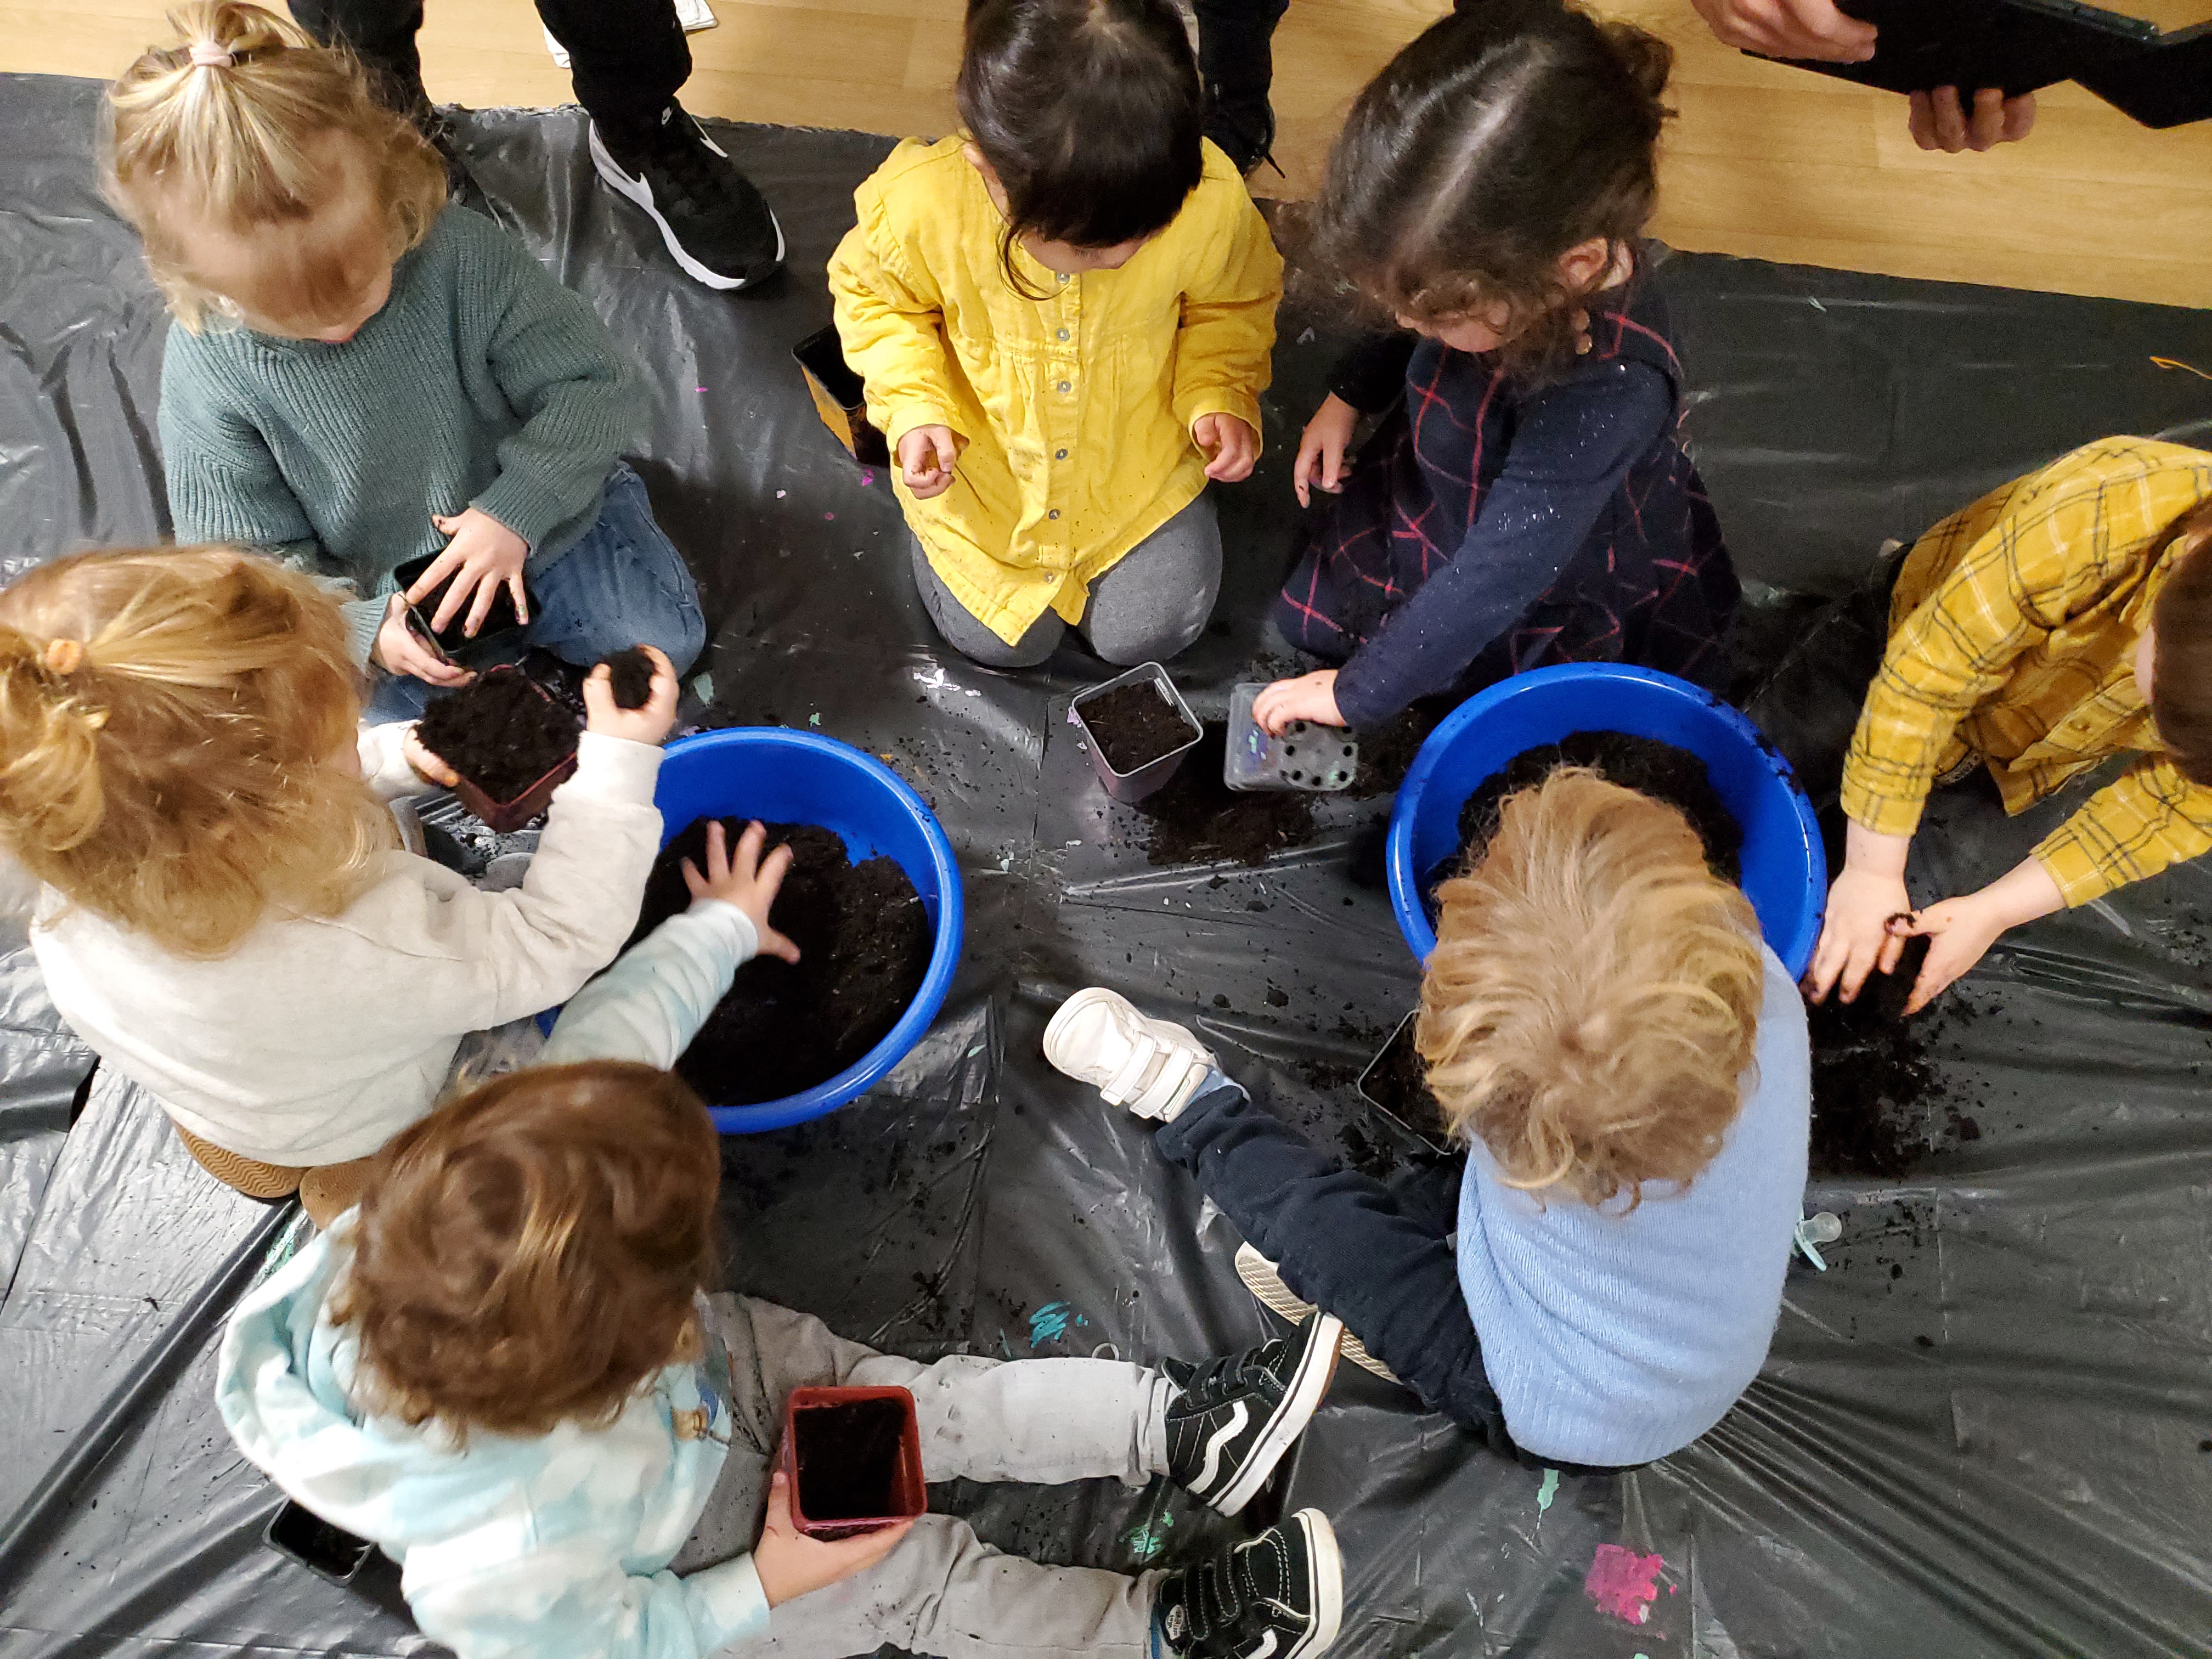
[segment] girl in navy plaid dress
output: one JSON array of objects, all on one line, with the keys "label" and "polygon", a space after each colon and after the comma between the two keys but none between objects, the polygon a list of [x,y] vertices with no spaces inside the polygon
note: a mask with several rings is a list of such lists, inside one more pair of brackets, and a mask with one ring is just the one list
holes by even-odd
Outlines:
[{"label": "girl in navy plaid dress", "polygon": [[[1376,726],[1424,696],[1463,696],[1510,673],[1560,661],[1630,661],[1717,685],[1738,586],[1702,483],[1677,437],[1682,380],[1665,310],[1637,239],[1656,202],[1656,153],[1670,49],[1633,25],[1599,21],[1558,0],[1462,0],[1462,9],[1410,44],[1362,94],[1333,153],[1316,224],[1316,252],[1346,288],[1392,313],[1401,329],[1353,352],[1303,438],[1294,477],[1302,503],[1323,492],[1304,550],[1275,607],[1278,623],[1292,644],[1339,666],[1274,684],[1255,710],[1272,731],[1301,718],[1332,725]],[[1363,413],[1383,417],[1354,469],[1343,458]]]}]

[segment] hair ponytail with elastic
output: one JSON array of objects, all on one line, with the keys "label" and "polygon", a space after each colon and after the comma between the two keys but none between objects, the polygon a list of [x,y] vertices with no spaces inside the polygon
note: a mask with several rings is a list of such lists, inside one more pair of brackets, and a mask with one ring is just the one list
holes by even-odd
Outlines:
[{"label": "hair ponytail with elastic", "polygon": [[88,702],[78,683],[88,666],[83,643],[68,638],[39,641],[13,628],[0,625],[0,814],[18,848],[46,854],[65,854],[95,834],[105,805],[98,743],[106,714]]}]

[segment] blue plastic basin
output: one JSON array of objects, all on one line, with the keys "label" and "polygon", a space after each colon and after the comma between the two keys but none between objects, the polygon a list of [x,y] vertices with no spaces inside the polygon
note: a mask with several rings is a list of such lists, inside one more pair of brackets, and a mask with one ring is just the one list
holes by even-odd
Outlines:
[{"label": "blue plastic basin", "polygon": [[1437,943],[1424,900],[1431,872],[1460,850],[1459,815],[1468,799],[1522,751],[1586,730],[1607,730],[1667,742],[1703,758],[1714,787],[1742,829],[1742,884],[1768,944],[1794,979],[1803,975],[1819,935],[1826,893],[1826,858],[1814,814],[1787,763],[1742,714],[1690,683],[1656,671],[1610,664],[1576,664],[1540,669],[1503,680],[1470,699],[1438,726],[1425,742],[1396,796],[1386,849],[1389,890],[1401,931],[1417,958],[1425,962]]},{"label": "blue plastic basin", "polygon": [[853,1066],[811,1089],[779,1099],[733,1107],[708,1103],[716,1127],[724,1133],[757,1133],[812,1120],[857,1098],[883,1079],[921,1040],[941,1008],[958,963],[963,928],[963,889],[950,844],[930,809],[908,785],[877,760],[841,741],[779,727],[753,727],[702,732],[668,745],[654,800],[664,817],[664,845],[702,816],[820,825],[839,834],[854,863],[880,854],[894,860],[913,883],[933,927],[933,950],[927,973],[912,1004],[884,1038]]}]

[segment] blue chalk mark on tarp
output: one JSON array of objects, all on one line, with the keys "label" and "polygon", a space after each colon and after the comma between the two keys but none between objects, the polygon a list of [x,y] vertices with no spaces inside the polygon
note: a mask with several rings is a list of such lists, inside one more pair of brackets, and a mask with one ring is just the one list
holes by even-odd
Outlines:
[{"label": "blue chalk mark on tarp", "polygon": [[1055,1341],[1065,1338],[1072,1319],[1078,1323],[1084,1322],[1074,1315],[1066,1301],[1054,1301],[1040,1307],[1030,1316],[1030,1341],[1033,1348],[1048,1341]]},{"label": "blue chalk mark on tarp", "polygon": [[1540,1515],[1547,1511],[1555,1500],[1560,1482],[1559,1471],[1547,1468],[1537,1497]]}]

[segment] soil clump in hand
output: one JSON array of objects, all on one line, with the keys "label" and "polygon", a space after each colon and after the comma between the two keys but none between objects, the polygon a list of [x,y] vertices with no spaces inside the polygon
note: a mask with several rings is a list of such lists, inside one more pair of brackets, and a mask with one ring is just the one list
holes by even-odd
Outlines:
[{"label": "soil clump in hand", "polygon": [[1298,791],[1233,791],[1224,781],[1226,722],[1206,722],[1199,744],[1183,759],[1172,779],[1133,808],[1145,821],[1144,837],[1148,863],[1156,867],[1230,861],[1256,867],[1275,852],[1305,844],[1316,835],[1312,795]]},{"label": "soil clump in hand", "polygon": [[894,1514],[899,1507],[897,1489],[905,1413],[902,1402],[888,1398],[803,1407],[794,1419],[799,1510],[811,1522],[874,1519]]},{"label": "soil clump in hand", "polygon": [[1116,774],[1126,776],[1189,744],[1196,733],[1177,709],[1148,680],[1127,684],[1104,695],[1081,702],[1079,713],[1103,757]]},{"label": "soil clump in hand", "polygon": [[1844,1003],[1837,989],[1823,1003],[1808,1006],[1813,1084],[1810,1164],[1820,1173],[1894,1177],[1905,1172],[1930,1150],[1923,1133],[1924,1103],[1936,1088],[1921,1038],[1908,1023],[1903,1012],[1929,951],[1930,939],[1923,935],[1909,939],[1893,974],[1870,973],[1855,1002]]},{"label": "soil clump in hand", "polygon": [[514,799],[576,752],[581,724],[571,712],[550,698],[520,671],[492,671],[483,673],[465,689],[431,703],[417,725],[417,738],[423,746],[477,786],[491,801],[505,803]]},{"label": "soil clump in hand", "polygon": [[[1678,808],[1699,836],[1713,872],[1732,884],[1741,884],[1741,829],[1714,787],[1703,759],[1686,750],[1658,740],[1606,730],[1572,732],[1559,742],[1526,750],[1485,782],[1464,804],[1458,821],[1464,854],[1479,854],[1498,830],[1504,800],[1520,791],[1540,784],[1559,766],[1578,766],[1594,769],[1607,781]],[[1464,856],[1436,878],[1467,867]]]},{"label": "soil clump in hand", "polygon": [[1428,1084],[1426,1066],[1415,1045],[1416,1020],[1403,1022],[1360,1083],[1360,1091],[1370,1101],[1438,1151],[1449,1150],[1449,1131],[1441,1109]]},{"label": "soil clump in hand", "polygon": [[652,659],[642,647],[635,646],[613,653],[602,660],[610,668],[611,690],[617,706],[628,711],[643,708],[650,699],[655,668]]},{"label": "soil clump in hand", "polygon": [[[769,824],[766,848],[790,845],[794,857],[771,911],[771,926],[799,945],[802,960],[796,965],[764,955],[746,963],[675,1069],[711,1105],[743,1105],[787,1097],[823,1083],[860,1060],[887,1034],[912,1002],[927,973],[933,940],[927,913],[909,878],[894,860],[880,854],[854,866],[839,836],[817,825]],[[704,871],[707,818],[693,823],[663,850],[648,878],[635,940],[692,902],[681,868],[686,857]],[[731,846],[746,828],[744,820],[724,819]]]}]

